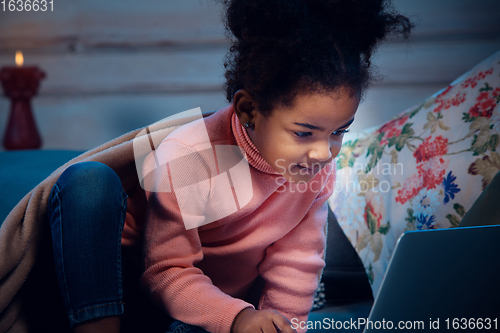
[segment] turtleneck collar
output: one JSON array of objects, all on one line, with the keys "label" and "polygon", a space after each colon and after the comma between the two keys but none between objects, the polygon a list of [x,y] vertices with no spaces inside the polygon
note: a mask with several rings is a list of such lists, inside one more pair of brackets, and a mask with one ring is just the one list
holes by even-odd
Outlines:
[{"label": "turtleneck collar", "polygon": [[277,175],[281,175],[273,169],[264,159],[259,152],[249,137],[247,131],[241,124],[233,109],[231,119],[231,123],[232,131],[234,135],[238,145],[243,148],[247,156],[248,161],[251,166],[260,171],[268,174]]}]

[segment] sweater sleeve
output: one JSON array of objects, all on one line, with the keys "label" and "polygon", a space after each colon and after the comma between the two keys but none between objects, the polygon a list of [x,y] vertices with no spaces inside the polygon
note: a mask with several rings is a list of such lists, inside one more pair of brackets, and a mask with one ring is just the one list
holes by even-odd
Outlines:
[{"label": "sweater sleeve", "polygon": [[[151,170],[145,178],[146,187],[147,207],[144,244],[145,271],[141,278],[141,285],[151,293],[153,300],[165,308],[171,317],[186,323],[202,327],[212,333],[229,333],[233,320],[242,309],[253,306],[245,301],[229,296],[213,285],[211,279],[195,266],[204,258],[198,228],[186,228],[186,220],[202,225],[204,218],[203,213],[210,190],[211,167],[207,165],[207,158],[198,153],[186,152],[187,147],[175,142],[168,145],[160,145],[155,156],[149,156],[145,162],[145,170]],[[184,189],[189,186],[196,186],[194,191],[183,194],[188,196],[189,208],[179,203],[182,199],[176,191],[182,184]],[[167,166],[155,168],[153,163],[161,162],[163,156],[169,156],[169,160],[183,149],[182,158],[177,158],[175,163],[169,162]]]},{"label": "sweater sleeve", "polygon": [[324,254],[326,243],[327,200],[333,190],[333,184],[336,172],[330,172],[325,185],[316,198],[302,221],[283,238],[277,241],[266,250],[266,256],[259,268],[260,274],[266,282],[259,304],[259,309],[273,309],[284,315],[292,322],[292,326],[299,332],[305,332],[296,326],[298,322],[306,320],[312,307],[315,293],[318,287],[319,280],[324,264]]}]

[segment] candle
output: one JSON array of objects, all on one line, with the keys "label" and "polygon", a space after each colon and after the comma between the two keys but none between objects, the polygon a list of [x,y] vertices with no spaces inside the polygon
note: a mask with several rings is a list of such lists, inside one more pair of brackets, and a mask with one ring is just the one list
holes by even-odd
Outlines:
[{"label": "candle", "polygon": [[16,64],[18,67],[22,67],[24,62],[24,58],[22,53],[21,51],[17,51],[15,56],[15,60]]},{"label": "candle", "polygon": [[24,66],[24,61],[22,53],[18,51],[15,56],[16,66],[11,66],[3,67],[0,71],[0,79],[5,96],[11,100],[11,105],[8,123],[3,142],[5,148],[9,150],[18,149],[36,149],[41,147],[41,139],[32,113],[31,102],[31,98],[37,94],[39,86],[40,80],[45,77],[45,73],[35,66]]}]

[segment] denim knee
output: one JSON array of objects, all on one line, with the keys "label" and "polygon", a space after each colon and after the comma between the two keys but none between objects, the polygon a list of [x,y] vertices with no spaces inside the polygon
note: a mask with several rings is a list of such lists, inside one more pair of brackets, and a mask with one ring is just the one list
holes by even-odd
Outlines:
[{"label": "denim knee", "polygon": [[59,284],[68,313],[71,325],[103,316],[118,315],[123,314],[121,263],[121,235],[125,219],[127,199],[119,178],[113,170],[104,164],[96,162],[84,162],[70,166],[63,172],[51,191],[47,212],[51,227],[54,257]]},{"label": "denim knee", "polygon": [[82,201],[86,201],[91,200],[96,203],[102,202],[102,199],[108,197],[119,196],[122,191],[122,187],[120,179],[112,169],[103,163],[90,161],[88,162],[82,162],[69,166],[61,175],[56,184],[60,190],[69,186],[79,189],[73,195],[80,196],[74,199],[82,199]]},{"label": "denim knee", "polygon": [[[65,196],[65,199],[71,203],[73,211],[90,213],[95,212],[104,211],[110,208],[110,205],[116,204],[116,208],[126,204],[126,194],[124,193],[120,179],[117,175],[111,168],[104,164],[99,162],[90,161],[75,164],[68,167],[61,175],[51,191],[49,199],[49,213],[57,207],[53,207],[54,196]],[[92,218],[88,221],[97,221]]]}]

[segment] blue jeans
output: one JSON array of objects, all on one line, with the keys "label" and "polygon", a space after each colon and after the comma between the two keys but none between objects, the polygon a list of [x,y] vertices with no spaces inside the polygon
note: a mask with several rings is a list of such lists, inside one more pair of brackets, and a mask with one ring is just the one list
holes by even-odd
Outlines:
[{"label": "blue jeans", "polygon": [[50,193],[47,212],[52,232],[53,250],[57,277],[71,326],[94,318],[124,314],[122,281],[121,248],[121,236],[124,223],[127,204],[127,196],[123,189],[119,178],[112,169],[103,164],[95,162],[83,162],[71,166],[63,172]]},{"label": "blue jeans", "polygon": [[51,228],[54,259],[58,282],[65,305],[71,327],[83,322],[102,317],[121,315],[122,332],[164,332],[168,327],[168,332],[177,333],[207,333],[205,329],[174,320],[158,307],[154,305],[140,289],[138,281],[142,272],[121,250],[121,237],[124,224],[127,205],[127,196],[116,173],[106,165],[96,162],[82,162],[69,167],[63,172],[50,193],[47,212]]}]

